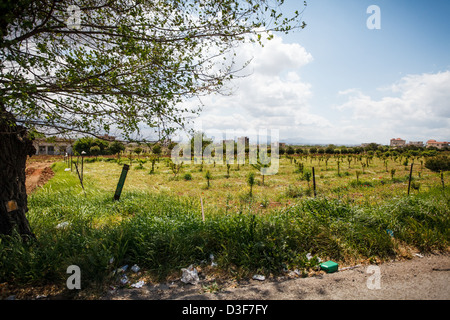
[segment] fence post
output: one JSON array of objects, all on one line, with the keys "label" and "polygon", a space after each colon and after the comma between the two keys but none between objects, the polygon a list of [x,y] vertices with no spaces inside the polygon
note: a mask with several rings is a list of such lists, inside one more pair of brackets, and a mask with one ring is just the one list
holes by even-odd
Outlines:
[{"label": "fence post", "polygon": [[313,166],[312,169],[313,181],[314,197],[316,197],[316,190],[315,175],[315,171]]},{"label": "fence post", "polygon": [[204,210],[202,197],[200,197],[201,200],[201,204],[202,218],[203,223],[205,221]]},{"label": "fence post", "polygon": [[408,188],[408,195],[410,194],[410,190],[412,175],[413,165],[414,163],[411,164],[409,179]]},{"label": "fence post", "polygon": [[75,162],[75,166],[78,177],[82,188],[84,193],[85,197],[87,197],[86,194],[83,183],[83,180],[81,176],[80,177],[80,172],[79,172],[77,164]]},{"label": "fence post", "polygon": [[129,165],[125,164],[124,163],[122,171],[114,196],[114,200],[119,200],[127,174],[129,169]]}]

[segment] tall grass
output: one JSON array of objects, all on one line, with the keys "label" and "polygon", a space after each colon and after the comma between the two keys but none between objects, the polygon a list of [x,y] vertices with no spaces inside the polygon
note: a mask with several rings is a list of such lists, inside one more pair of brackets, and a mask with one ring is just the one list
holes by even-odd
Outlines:
[{"label": "tall grass", "polygon": [[[20,285],[58,284],[64,287],[67,277],[66,270],[69,265],[78,265],[82,270],[82,288],[110,280],[112,271],[123,264],[137,264],[161,280],[189,265],[207,259],[212,252],[221,269],[235,276],[247,276],[254,272],[267,273],[279,273],[285,268],[308,268],[317,263],[315,259],[309,260],[305,256],[309,252],[322,258],[342,262],[354,259],[376,257],[385,258],[394,256],[399,245],[404,244],[416,247],[423,251],[446,250],[449,244],[449,219],[450,197],[439,188],[408,197],[394,198],[375,207],[367,206],[359,207],[344,201],[324,198],[303,199],[291,206],[261,214],[251,208],[242,211],[206,212],[206,221],[202,221],[199,203],[186,197],[178,198],[168,194],[152,194],[145,192],[123,192],[120,201],[114,201],[110,193],[89,188],[91,182],[87,178],[87,197],[83,194],[75,177],[55,166],[58,173],[50,183],[29,198],[29,221],[37,238],[36,242],[23,243],[18,236],[0,237],[0,282],[10,282]],[[394,237],[389,236],[388,229],[394,231]]]}]

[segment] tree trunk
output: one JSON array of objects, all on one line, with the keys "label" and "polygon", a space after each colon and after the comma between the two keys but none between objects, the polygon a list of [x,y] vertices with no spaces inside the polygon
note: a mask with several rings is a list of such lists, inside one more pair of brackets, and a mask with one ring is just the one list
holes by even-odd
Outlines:
[{"label": "tree trunk", "polygon": [[0,104],[0,234],[11,235],[15,230],[24,238],[34,237],[25,214],[28,210],[27,203],[27,197],[25,185],[25,171],[27,156],[33,156],[36,151],[27,135],[27,131],[23,126],[16,125],[14,117]]}]

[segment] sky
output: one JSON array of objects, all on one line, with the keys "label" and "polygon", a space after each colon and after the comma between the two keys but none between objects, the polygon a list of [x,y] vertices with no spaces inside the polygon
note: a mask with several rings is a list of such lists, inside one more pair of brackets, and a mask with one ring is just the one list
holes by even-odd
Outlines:
[{"label": "sky", "polygon": [[[211,95],[202,98],[203,108],[195,126],[205,132],[230,132],[236,136],[250,136],[256,132],[278,130],[280,142],[295,144],[321,144],[354,145],[373,142],[388,145],[390,139],[399,137],[408,141],[450,141],[450,0],[419,1],[415,0],[308,0],[302,17],[307,25],[305,29],[289,34],[275,34],[273,40],[265,42],[264,48],[256,44],[245,44],[236,49],[240,61],[252,60],[246,71],[248,76],[236,79],[230,84],[232,95]],[[286,12],[304,9],[302,0],[286,0],[282,10]],[[366,12],[371,4],[379,7],[379,20],[374,20],[374,11]],[[368,29],[368,22],[379,22],[379,29]]]}]

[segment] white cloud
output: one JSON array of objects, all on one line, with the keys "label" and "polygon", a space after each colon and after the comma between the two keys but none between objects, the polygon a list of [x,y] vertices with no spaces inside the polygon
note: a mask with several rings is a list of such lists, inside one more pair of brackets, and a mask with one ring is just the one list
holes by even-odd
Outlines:
[{"label": "white cloud", "polygon": [[236,49],[237,59],[242,63],[252,58],[251,64],[243,71],[249,76],[235,79],[231,84],[234,93],[230,96],[214,95],[203,97],[204,109],[200,116],[203,131],[216,130],[224,131],[231,130],[245,134],[256,133],[260,128],[279,129],[281,140],[292,138],[300,138],[307,141],[330,143],[351,143],[374,142],[388,144],[391,137],[400,137],[410,140],[426,140],[431,138],[449,140],[450,134],[450,71],[433,74],[408,75],[402,78],[396,83],[378,90],[385,96],[378,99],[373,98],[361,90],[352,88],[338,92],[338,101],[344,101],[333,108],[329,106],[329,114],[323,114],[323,108],[328,106],[322,106],[322,115],[312,109],[313,94],[331,94],[320,92],[320,88],[314,88],[302,76],[301,69],[313,61],[312,55],[299,44],[288,44],[276,35],[273,40],[264,42],[264,47],[250,43],[244,45]]},{"label": "white cloud", "polygon": [[200,117],[204,130],[210,129],[223,130],[231,129],[246,132],[257,132],[260,128],[275,129],[280,129],[280,137],[288,137],[295,133],[300,136],[302,129],[312,125],[317,126],[326,126],[331,124],[325,119],[310,112],[309,102],[313,94],[311,85],[302,79],[300,75],[300,68],[311,62],[314,58],[300,44],[285,44],[280,37],[274,36],[273,40],[265,41],[263,47],[254,43],[245,44],[237,49],[237,57],[242,62],[252,59],[250,64],[244,72],[249,76],[235,79],[232,84],[234,88],[232,96],[208,96],[203,98],[204,109]]},{"label": "white cloud", "polygon": [[342,111],[348,110],[352,111],[352,119],[359,122],[376,131],[386,140],[387,135],[393,136],[401,135],[426,139],[435,137],[445,139],[450,136],[450,71],[433,74],[407,75],[398,82],[390,86],[389,90],[385,90],[389,95],[377,100],[373,99],[359,90],[351,89],[339,92],[340,95],[347,97],[347,101],[335,108]]}]

